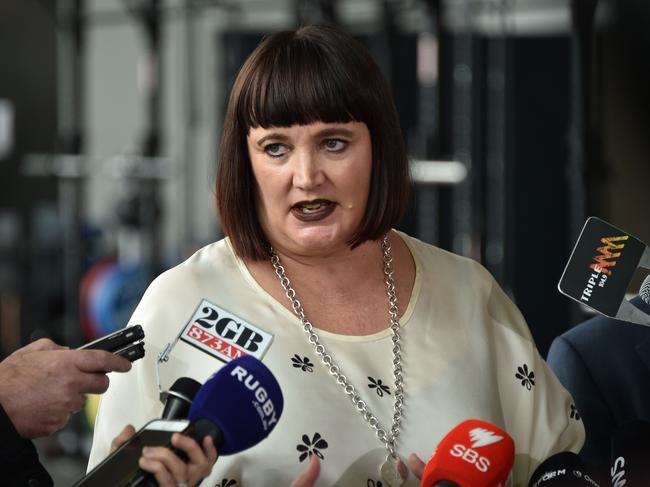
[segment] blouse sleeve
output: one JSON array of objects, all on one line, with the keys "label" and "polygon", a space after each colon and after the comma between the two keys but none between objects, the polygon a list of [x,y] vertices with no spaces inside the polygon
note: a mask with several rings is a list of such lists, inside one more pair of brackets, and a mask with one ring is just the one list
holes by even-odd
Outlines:
[{"label": "blouse sleeve", "polygon": [[513,437],[516,449],[515,466],[513,472],[515,486],[526,486],[530,477],[538,465],[553,454],[565,451],[578,452],[584,443],[585,434],[583,425],[572,398],[564,388],[538,352],[525,320],[518,309],[493,280],[488,303],[488,312],[493,324],[493,351],[497,366],[497,385],[503,406],[503,412],[507,430]]}]

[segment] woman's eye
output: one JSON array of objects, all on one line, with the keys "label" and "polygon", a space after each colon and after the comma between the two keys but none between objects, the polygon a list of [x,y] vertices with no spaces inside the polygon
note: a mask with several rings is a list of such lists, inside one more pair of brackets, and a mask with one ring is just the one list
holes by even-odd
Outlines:
[{"label": "woman's eye", "polygon": [[280,157],[287,153],[287,148],[283,144],[277,143],[272,143],[264,147],[264,151],[271,157]]},{"label": "woman's eye", "polygon": [[346,148],[347,144],[347,143],[341,140],[335,139],[329,139],[324,142],[325,149],[331,152],[339,152]]}]

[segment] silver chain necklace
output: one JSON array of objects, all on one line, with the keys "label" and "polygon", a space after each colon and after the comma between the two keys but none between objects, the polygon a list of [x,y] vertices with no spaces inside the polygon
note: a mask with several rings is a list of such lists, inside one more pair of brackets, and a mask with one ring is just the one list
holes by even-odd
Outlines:
[{"label": "silver chain necklace", "polygon": [[389,487],[396,487],[402,485],[406,478],[407,471],[395,451],[395,444],[400,432],[404,396],[401,360],[401,354],[397,299],[393,275],[391,247],[387,236],[383,237],[381,244],[383,255],[384,272],[388,298],[393,347],[394,400],[392,424],[389,433],[382,427],[378,419],[370,410],[366,402],[362,400],[355,386],[353,386],[321,342],[312,325],[305,315],[302,305],[298,299],[277,253],[271,248],[271,263],[278,277],[287,297],[290,301],[294,312],[300,319],[303,331],[314,348],[316,355],[320,357],[322,363],[340,386],[378,438],[385,446],[388,452],[386,460],[380,468],[380,474]]}]

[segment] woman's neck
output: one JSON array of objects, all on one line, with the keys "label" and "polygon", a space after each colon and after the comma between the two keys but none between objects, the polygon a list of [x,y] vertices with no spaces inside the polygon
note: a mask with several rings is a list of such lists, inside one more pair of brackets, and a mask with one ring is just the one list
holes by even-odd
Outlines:
[{"label": "woman's neck", "polygon": [[290,252],[281,249],[274,249],[289,276],[306,274],[311,275],[317,274],[323,278],[338,278],[345,279],[345,275],[349,278],[360,277],[370,268],[376,268],[379,262],[383,259],[380,242],[368,241],[352,249],[346,247],[326,254],[310,255],[303,255]]},{"label": "woman's neck", "polygon": [[[381,242],[370,241],[344,253],[334,253],[330,256],[297,256],[278,252],[281,264],[307,315],[316,327],[330,331],[350,335],[369,334],[387,327],[387,304],[383,257]],[[407,308],[415,280],[415,264],[409,250],[402,238],[394,232],[389,232],[389,240],[391,244],[395,284],[398,297],[400,316]],[[293,311],[270,261],[246,261],[247,268],[256,281],[286,309]]]}]

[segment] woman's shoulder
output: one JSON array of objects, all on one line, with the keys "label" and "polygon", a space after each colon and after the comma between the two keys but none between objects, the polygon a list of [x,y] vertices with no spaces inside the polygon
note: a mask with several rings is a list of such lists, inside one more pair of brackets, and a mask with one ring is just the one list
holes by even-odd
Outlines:
[{"label": "woman's shoulder", "polygon": [[494,284],[494,279],[484,266],[472,258],[459,255],[423,241],[402,232],[398,232],[410,250],[420,273],[435,276],[437,280],[444,279],[451,285],[456,284],[479,286],[488,290]]},{"label": "woman's shoulder", "polygon": [[142,297],[130,321],[132,323],[138,323],[147,329],[154,325],[158,331],[168,328],[176,333],[180,322],[185,324],[204,300],[217,304],[231,299],[239,293],[244,285],[236,258],[232,252],[228,242],[224,239],[205,246],[197,251],[181,263],[163,272],[151,282]]},{"label": "woman's shoulder", "polygon": [[431,293],[442,294],[446,303],[463,303],[463,309],[481,314],[497,328],[510,330],[520,337],[528,341],[532,340],[529,329],[520,311],[486,268],[481,264],[473,259],[461,256],[424,242],[416,238],[400,233],[412,252],[422,279],[424,289],[429,289]]},{"label": "woman's shoulder", "polygon": [[164,271],[152,281],[147,292],[158,293],[193,285],[210,279],[213,283],[218,279],[227,279],[227,274],[237,270],[238,262],[227,237],[206,245],[196,251],[184,261]]}]

